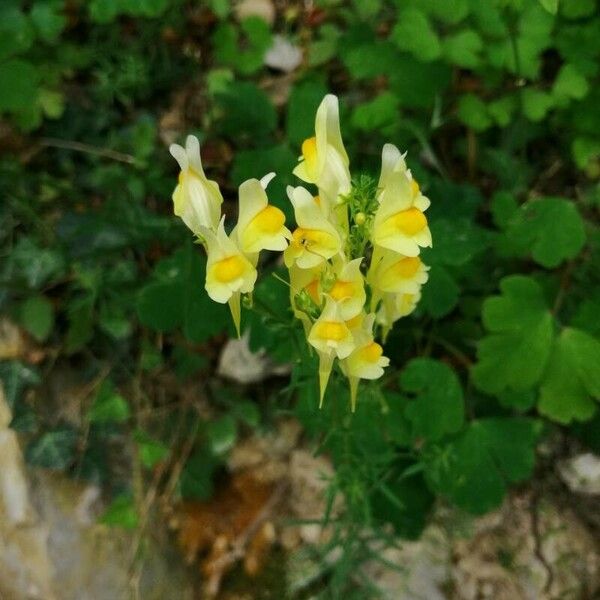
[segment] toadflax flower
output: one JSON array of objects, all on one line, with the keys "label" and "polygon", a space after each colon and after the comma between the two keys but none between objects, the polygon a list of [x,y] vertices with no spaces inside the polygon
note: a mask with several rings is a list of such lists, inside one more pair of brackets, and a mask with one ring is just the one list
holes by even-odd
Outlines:
[{"label": "toadflax flower", "polygon": [[355,317],[360,314],[364,306],[366,299],[366,295],[364,287],[364,278],[360,269],[363,258],[357,258],[348,262],[340,256],[333,258],[333,266],[336,278],[327,293],[334,300],[338,302],[342,318],[347,321]]},{"label": "toadflax flower", "polygon": [[[384,249],[380,259],[372,263],[367,279],[372,287],[378,292],[407,293],[416,294],[420,288],[428,279],[428,268],[418,256],[405,256]],[[381,296],[375,293],[374,297],[378,300]]]},{"label": "toadflax flower", "polygon": [[355,347],[354,339],[348,326],[341,316],[341,312],[338,303],[330,297],[328,297],[323,311],[310,330],[307,341],[317,350],[319,357],[320,404],[322,404],[326,388],[335,358],[343,359],[350,355]]},{"label": "toadflax flower", "polygon": [[[394,152],[391,145],[387,145],[382,154],[382,170],[380,181],[383,185],[378,198],[379,206],[375,215],[373,226],[372,239],[374,244],[413,258],[418,255],[421,247],[431,246],[431,235],[424,212],[430,206],[430,201],[422,194],[418,185],[404,165],[404,160],[397,150]],[[395,168],[389,168],[397,152],[397,158]]]},{"label": "toadflax flower", "polygon": [[172,195],[175,215],[180,217],[191,231],[199,236],[203,227],[215,231],[219,222],[223,199],[217,183],[208,179],[205,174],[201,162],[199,141],[195,136],[189,135],[186,139],[186,148],[174,143],[168,149],[179,165],[181,170],[179,176],[178,183]]},{"label": "toadflax flower", "polygon": [[331,205],[335,205],[339,195],[345,195],[350,191],[351,183],[349,169],[349,159],[342,140],[339,119],[339,109],[338,100],[336,96],[330,94],[325,96],[317,110],[315,122],[315,136],[305,140],[302,145],[302,155],[299,160],[301,161],[294,170],[294,174],[307,183],[315,184],[319,188],[320,196]]},{"label": "toadflax flower", "polygon": [[240,248],[245,253],[256,253],[264,249],[276,251],[283,251],[287,246],[291,233],[285,226],[285,214],[278,208],[269,204],[265,188],[274,174],[270,174],[261,181],[253,178],[242,183],[239,188],[239,212],[236,232]]},{"label": "toadflax flower", "polygon": [[324,215],[319,205],[305,188],[299,186],[295,188],[289,186],[287,189],[288,195],[294,207],[296,222],[298,226],[292,233],[291,242],[284,254],[285,263],[288,267],[294,263],[301,268],[312,268],[339,253],[342,247],[342,239],[336,228]]},{"label": "toadflax flower", "polygon": [[222,304],[228,302],[239,337],[240,319],[240,294],[252,291],[257,278],[257,272],[255,267],[241,251],[236,243],[224,230],[224,216],[220,221],[216,233],[206,228],[201,229],[201,233],[206,242],[207,254],[206,281],[205,288],[211,299]]},{"label": "toadflax flower", "polygon": [[353,413],[355,409],[359,379],[379,379],[383,374],[384,370],[389,364],[389,358],[383,356],[383,347],[373,339],[373,327],[375,319],[375,314],[371,314],[365,317],[357,328],[351,330],[356,347],[350,355],[341,363],[343,372],[349,379],[351,394],[351,408]]},{"label": "toadflax flower", "polygon": [[238,223],[229,235],[225,231],[224,217],[220,218],[222,198],[216,183],[207,179],[201,166],[198,139],[188,136],[185,149],[174,144],[170,149],[182,170],[173,196],[175,211],[200,239],[208,253],[205,288],[213,301],[228,303],[239,337],[241,296],[252,292],[257,278],[257,267],[261,250],[283,251],[284,262],[289,272],[290,302],[295,317],[301,321],[308,344],[317,351],[319,359],[318,377],[321,407],[335,362],[349,381],[351,406],[354,412],[360,379],[379,379],[389,363],[382,345],[395,321],[411,313],[421,297],[421,289],[428,279],[428,268],[420,259],[421,248],[431,246],[432,240],[425,212],[431,203],[422,193],[398,148],[390,143],[383,146],[381,169],[378,182],[367,175],[360,175],[351,181],[348,156],[341,137],[338,99],[328,94],[318,108],[315,120],[315,135],[302,143],[302,155],[293,173],[316,190],[289,186],[286,192],[294,210],[296,226],[291,232],[285,227],[284,212],[269,203],[266,188],[274,173],[259,179],[249,179],[239,187]]}]

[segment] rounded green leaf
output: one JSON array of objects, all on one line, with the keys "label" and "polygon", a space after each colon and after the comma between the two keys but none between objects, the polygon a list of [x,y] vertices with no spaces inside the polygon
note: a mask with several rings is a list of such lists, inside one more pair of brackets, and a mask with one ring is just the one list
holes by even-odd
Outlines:
[{"label": "rounded green leaf", "polygon": [[13,59],[4,62],[0,62],[0,112],[5,111],[15,112],[24,110],[36,102],[38,90],[39,74],[37,68],[32,64],[23,60],[17,59]]},{"label": "rounded green leaf", "polygon": [[48,299],[40,295],[28,298],[21,306],[20,311],[20,321],[24,329],[30,333],[38,342],[42,342],[46,340],[51,332],[54,324],[54,309],[52,304]]},{"label": "rounded green leaf", "polygon": [[416,8],[411,7],[401,11],[398,17],[398,21],[391,34],[390,39],[401,49],[411,53],[420,60],[427,62],[434,60],[440,56],[441,52],[441,45],[437,34],[430,24],[426,15]]},{"label": "rounded green leaf", "polygon": [[486,105],[480,98],[473,94],[467,94],[460,97],[458,105],[458,117],[464,124],[476,131],[483,131],[487,129],[492,125],[492,121],[488,113]]},{"label": "rounded green leaf", "polygon": [[426,358],[418,358],[410,361],[400,375],[400,384],[404,391],[415,395],[414,399],[407,405],[405,410],[407,418],[412,422],[414,437],[434,441],[441,439],[445,435],[457,432],[462,427],[464,420],[464,403],[461,385],[454,371],[448,366],[442,362]]},{"label": "rounded green leaf", "polygon": [[502,295],[486,298],[483,307],[483,322],[487,330],[493,332],[480,341],[477,353],[478,361],[472,369],[473,380],[478,388],[489,394],[500,394],[506,390],[521,391],[529,389],[540,380],[549,356],[553,334],[553,320],[544,298],[542,290],[535,280],[525,276],[515,275],[504,278],[500,285]]},{"label": "rounded green leaf", "polygon": [[584,421],[590,419],[597,410],[596,401],[600,401],[600,340],[578,329],[565,328],[555,342],[550,360],[540,388],[538,407],[539,412],[557,422],[565,424],[575,420]]}]

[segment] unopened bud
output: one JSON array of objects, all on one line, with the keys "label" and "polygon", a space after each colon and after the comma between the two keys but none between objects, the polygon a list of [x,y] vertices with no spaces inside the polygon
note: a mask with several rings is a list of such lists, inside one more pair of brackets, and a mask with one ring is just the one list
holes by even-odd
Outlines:
[{"label": "unopened bud", "polygon": [[354,220],[356,224],[360,226],[364,224],[366,221],[366,217],[365,213],[361,212],[360,212],[355,215]]}]

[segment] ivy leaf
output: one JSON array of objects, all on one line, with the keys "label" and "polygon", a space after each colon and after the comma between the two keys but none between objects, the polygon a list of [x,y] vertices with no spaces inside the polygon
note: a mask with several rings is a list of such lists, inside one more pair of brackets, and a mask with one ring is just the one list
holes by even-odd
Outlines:
[{"label": "ivy leaf", "polygon": [[541,384],[538,408],[540,413],[557,422],[565,424],[575,420],[584,421],[592,417],[597,408],[594,399],[600,402],[600,341],[585,332],[572,328],[564,328],[560,335],[555,341],[544,379]]},{"label": "ivy leaf", "polygon": [[181,494],[184,499],[206,500],[212,495],[213,489],[213,475],[218,463],[215,457],[210,453],[206,447],[202,447],[193,452],[183,468],[180,479],[179,484]]},{"label": "ivy leaf", "polygon": [[459,507],[476,514],[481,514],[501,504],[507,488],[507,484],[524,480],[531,475],[535,461],[535,443],[541,431],[541,424],[531,419],[519,418],[490,418],[473,421],[456,437],[444,445],[433,445],[426,449],[424,454],[425,476],[431,488],[438,493],[449,498]]},{"label": "ivy leaf", "polygon": [[415,394],[415,398],[407,405],[405,410],[407,418],[412,422],[414,438],[424,438],[430,441],[436,441],[448,434],[457,432],[462,426],[464,421],[464,403],[462,389],[459,381],[453,370],[442,362],[426,358],[418,358],[410,361],[400,375],[400,385],[407,392]]},{"label": "ivy leaf", "polygon": [[39,467],[51,469],[64,470],[73,462],[78,435],[76,430],[69,426],[63,425],[51,430],[47,431],[28,445],[25,453],[25,457],[28,464]]},{"label": "ivy leaf", "polygon": [[128,494],[123,494],[114,498],[113,500],[99,520],[99,522],[105,525],[120,527],[127,529],[135,529],[139,523],[136,507],[132,497]]},{"label": "ivy leaf", "polygon": [[42,342],[46,340],[52,330],[54,323],[54,310],[51,302],[42,295],[29,297],[20,307],[20,320],[22,325],[38,342]]},{"label": "ivy leaf", "polygon": [[500,242],[506,250],[520,256],[527,255],[530,251],[534,260],[539,264],[547,268],[555,268],[564,260],[574,258],[582,249],[585,243],[585,231],[583,221],[574,203],[562,198],[549,197],[527,202],[522,205],[511,220],[504,237]]},{"label": "ivy leaf", "polygon": [[166,458],[169,454],[169,448],[161,442],[153,438],[143,430],[139,429],[134,432],[134,438],[137,444],[138,454],[141,462],[144,467],[151,469]]},{"label": "ivy leaf", "polygon": [[227,415],[209,423],[207,431],[209,443],[212,451],[215,456],[223,455],[234,446],[237,436],[237,428],[235,418],[231,415]]},{"label": "ivy leaf", "polygon": [[434,60],[440,56],[441,52],[441,45],[438,37],[425,14],[416,8],[411,7],[401,11],[398,17],[398,21],[391,33],[390,38],[400,49],[410,52],[420,60],[427,62]]},{"label": "ivy leaf", "polygon": [[521,391],[530,388],[538,382],[544,371],[550,351],[553,333],[553,320],[545,301],[541,287],[531,278],[520,275],[512,275],[501,280],[500,287],[502,295],[488,298],[483,303],[483,323],[490,334],[481,341],[478,348],[478,362],[472,369],[473,380],[477,387],[487,393],[496,395],[506,390]]},{"label": "ivy leaf", "polygon": [[91,423],[108,423],[113,422],[118,423],[126,421],[130,416],[131,412],[127,400],[117,393],[109,380],[105,380],[101,386],[97,394],[94,402],[89,411],[88,416]]},{"label": "ivy leaf", "polygon": [[13,412],[16,411],[24,391],[29,387],[39,385],[41,381],[39,372],[34,368],[18,361],[1,360],[0,363],[0,381],[2,384],[7,403]]}]

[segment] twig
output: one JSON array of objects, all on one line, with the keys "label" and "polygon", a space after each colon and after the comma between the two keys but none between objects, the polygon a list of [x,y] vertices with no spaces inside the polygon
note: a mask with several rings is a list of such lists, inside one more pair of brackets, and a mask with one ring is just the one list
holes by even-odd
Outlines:
[{"label": "twig", "polygon": [[532,494],[530,506],[532,532],[534,543],[534,554],[547,572],[547,579],[544,586],[544,593],[546,594],[550,591],[554,578],[554,574],[551,566],[544,555],[539,524],[539,503],[540,499],[539,492],[534,490]]},{"label": "twig", "polygon": [[223,574],[227,568],[245,555],[246,546],[263,523],[267,520],[274,508],[280,501],[287,486],[287,482],[280,482],[267,502],[253,520],[236,538],[232,543],[229,551],[223,554],[211,563],[211,569],[213,573],[206,584],[206,592],[210,597],[214,597],[218,592]]},{"label": "twig", "polygon": [[101,148],[77,141],[69,140],[63,140],[56,138],[41,138],[39,141],[40,145],[46,147],[51,147],[90,154],[129,164],[135,164],[136,158],[132,155],[105,148]]}]

